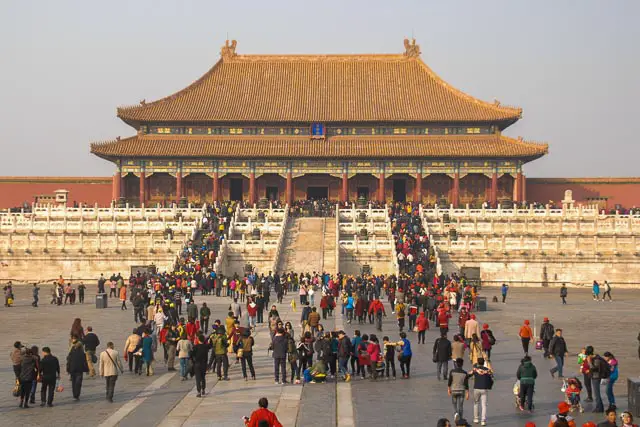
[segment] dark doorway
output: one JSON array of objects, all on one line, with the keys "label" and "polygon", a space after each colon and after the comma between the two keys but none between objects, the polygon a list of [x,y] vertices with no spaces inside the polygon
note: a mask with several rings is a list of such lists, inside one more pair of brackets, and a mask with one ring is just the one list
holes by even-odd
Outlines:
[{"label": "dark doorway", "polygon": [[368,201],[369,199],[369,187],[357,187],[357,198],[358,200],[363,199]]},{"label": "dark doorway", "polygon": [[307,187],[307,199],[311,200],[328,199],[328,187],[313,187],[309,186],[311,187]]},{"label": "dark doorway", "polygon": [[278,187],[274,186],[267,186],[266,189],[266,198],[271,201],[275,201],[278,200]]},{"label": "dark doorway", "polygon": [[401,202],[406,202],[406,179],[393,179],[393,197],[394,201]]},{"label": "dark doorway", "polygon": [[241,179],[236,178],[232,178],[228,181],[230,181],[230,199],[233,201],[242,201],[243,199],[243,180]]}]

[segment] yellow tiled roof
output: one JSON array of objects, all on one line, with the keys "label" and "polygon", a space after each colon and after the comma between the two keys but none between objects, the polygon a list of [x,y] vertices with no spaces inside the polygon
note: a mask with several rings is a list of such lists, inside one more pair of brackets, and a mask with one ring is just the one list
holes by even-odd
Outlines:
[{"label": "yellow tiled roof", "polygon": [[185,89],[158,101],[118,108],[118,116],[128,123],[181,121],[186,122],[396,122],[499,122],[509,125],[521,117],[521,109],[480,101],[452,87],[436,75],[419,57],[419,47],[405,42],[407,53],[395,55],[298,55],[294,56],[240,55],[235,54],[235,45],[223,47],[221,59],[203,76]]},{"label": "yellow tiled roof", "polygon": [[226,159],[241,159],[275,158],[288,159],[304,158],[361,159],[378,158],[382,159],[401,158],[409,159],[424,158],[519,158],[533,160],[547,153],[549,147],[545,144],[521,141],[496,134],[482,135],[385,136],[336,136],[325,140],[311,139],[307,137],[253,136],[210,136],[164,135],[138,135],[120,140],[91,144],[91,152],[101,157],[111,159],[126,157],[204,157]]}]

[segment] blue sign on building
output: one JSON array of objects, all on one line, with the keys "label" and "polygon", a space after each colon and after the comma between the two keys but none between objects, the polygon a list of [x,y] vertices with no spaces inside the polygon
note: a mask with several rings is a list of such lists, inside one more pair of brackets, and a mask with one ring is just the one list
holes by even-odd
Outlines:
[{"label": "blue sign on building", "polygon": [[313,123],[311,127],[311,136],[314,137],[324,137],[325,135],[325,128],[323,124],[321,123]]}]

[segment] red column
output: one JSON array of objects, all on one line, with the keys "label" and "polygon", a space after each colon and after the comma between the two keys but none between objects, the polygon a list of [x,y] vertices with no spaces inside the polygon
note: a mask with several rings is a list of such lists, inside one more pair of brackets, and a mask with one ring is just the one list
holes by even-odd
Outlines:
[{"label": "red column", "polygon": [[457,208],[459,204],[460,184],[460,177],[458,172],[455,172],[454,175],[453,191],[452,204]]},{"label": "red column", "polygon": [[113,183],[112,188],[113,190],[112,199],[117,202],[121,196],[121,176],[120,172],[116,172],[113,177]]},{"label": "red column", "polygon": [[385,201],[385,178],[384,173],[380,173],[379,177],[378,192],[378,201],[382,203],[386,202]]},{"label": "red column", "polygon": [[293,187],[292,176],[292,172],[287,172],[286,179],[286,203],[290,206],[292,205],[293,201]]},{"label": "red column", "polygon": [[521,182],[521,195],[522,201],[526,201],[526,177],[523,173],[522,175]]},{"label": "red column", "polygon": [[255,203],[255,174],[254,172],[250,172],[249,177],[249,203],[251,204]]},{"label": "red column", "polygon": [[414,194],[414,202],[422,203],[422,175],[419,171],[416,175],[415,189]]},{"label": "red column", "polygon": [[497,172],[492,173],[491,186],[491,197],[490,202],[492,207],[493,207],[497,205],[498,185],[498,179]]},{"label": "red column", "polygon": [[218,201],[219,199],[219,177],[218,172],[214,172],[214,175],[212,179],[213,181],[213,192],[212,197],[213,201]]},{"label": "red column", "polygon": [[179,202],[182,197],[182,173],[177,171],[176,176],[176,201]]},{"label": "red column", "polygon": [[340,202],[344,203],[348,201],[348,177],[347,173],[343,173],[342,176],[342,189]]},{"label": "red column", "polygon": [[516,175],[516,177],[514,185],[514,191],[513,198],[515,202],[520,202],[521,200],[522,180],[522,174],[523,173],[519,172]]},{"label": "red column", "polygon": [[144,204],[146,200],[146,196],[145,185],[146,182],[145,177],[145,172],[143,171],[141,172],[140,173],[140,181],[139,188],[140,186],[139,199],[140,205]]}]

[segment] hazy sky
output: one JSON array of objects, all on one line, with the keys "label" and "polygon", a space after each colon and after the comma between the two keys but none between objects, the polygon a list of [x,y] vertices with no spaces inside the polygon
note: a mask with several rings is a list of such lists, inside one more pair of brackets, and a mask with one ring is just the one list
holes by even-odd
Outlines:
[{"label": "hazy sky", "polygon": [[237,53],[402,53],[404,37],[416,36],[424,60],[448,83],[480,99],[523,107],[523,119],[507,130],[507,134],[550,143],[550,154],[526,166],[527,176],[638,176],[639,149],[638,140],[640,113],[640,1],[541,0],[397,1],[364,0],[318,1],[219,1],[111,0],[103,2],[80,0],[0,0],[0,147],[0,175],[108,175],[114,172],[114,165],[89,154],[89,142],[132,135],[136,132],[116,117],[116,106],[158,99],[184,87],[207,71],[216,61],[227,34],[238,41]]}]

